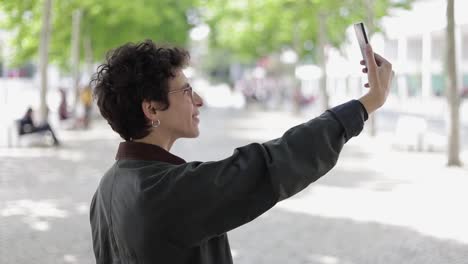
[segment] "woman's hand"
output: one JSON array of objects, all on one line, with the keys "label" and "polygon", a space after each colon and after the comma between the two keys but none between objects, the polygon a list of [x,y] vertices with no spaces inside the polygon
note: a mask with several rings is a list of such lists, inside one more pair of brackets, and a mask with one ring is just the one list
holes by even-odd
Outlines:
[{"label": "woman's hand", "polygon": [[[364,86],[370,88],[369,92],[360,98],[361,103],[363,104],[369,114],[373,112],[382,106],[385,102],[388,96],[391,86],[392,81],[394,76],[391,63],[381,56],[373,52],[372,47],[368,44],[366,48],[367,67],[363,68],[363,72],[368,74],[369,83],[366,83]],[[361,65],[366,65],[365,61],[361,61]]]}]

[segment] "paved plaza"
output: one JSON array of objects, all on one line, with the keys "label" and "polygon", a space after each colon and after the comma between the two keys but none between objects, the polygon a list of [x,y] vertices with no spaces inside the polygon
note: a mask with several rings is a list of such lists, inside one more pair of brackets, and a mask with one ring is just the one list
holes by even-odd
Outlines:
[{"label": "paved plaza", "polygon": [[[282,202],[256,220],[229,233],[235,264],[277,263],[342,264],[429,264],[468,264],[468,213],[466,209],[468,178],[468,168],[454,169],[444,167],[445,157],[443,152],[420,152],[395,150],[391,145],[393,133],[384,130],[378,138],[372,140],[364,131],[360,137],[352,139],[345,147],[338,165],[327,175],[293,198]],[[0,264],[53,263],[94,263],[88,213],[90,200],[103,173],[113,162],[119,139],[102,120],[96,120],[89,131],[58,131],[64,145],[59,148],[0,148]],[[188,160],[200,160],[204,161],[221,159],[232,153],[234,148],[254,141],[261,142],[281,135],[287,128],[305,120],[305,116],[295,117],[286,113],[237,110],[207,109],[201,113],[201,138],[194,140],[182,140],[175,145],[173,152]],[[390,113],[380,120],[385,128],[385,119],[393,123]],[[462,158],[468,163],[466,146]]]}]

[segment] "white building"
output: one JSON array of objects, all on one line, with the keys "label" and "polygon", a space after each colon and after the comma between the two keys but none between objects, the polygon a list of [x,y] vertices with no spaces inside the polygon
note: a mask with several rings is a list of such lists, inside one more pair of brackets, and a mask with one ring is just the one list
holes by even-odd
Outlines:
[{"label": "white building", "polygon": [[[433,99],[444,95],[445,81],[444,73],[446,36],[446,0],[419,0],[413,4],[412,10],[395,10],[390,16],[383,19],[381,25],[385,34],[378,33],[373,35],[371,42],[376,52],[382,54],[391,62],[396,73],[396,78],[393,83],[392,94],[400,99],[422,98]],[[358,62],[362,59],[353,27],[349,27],[348,32],[349,44],[345,46],[345,58],[337,50],[331,50],[328,63],[329,88],[332,95],[339,96],[347,96],[351,93],[363,93],[362,84],[367,80],[361,73],[361,68]],[[459,89],[468,89],[468,16],[462,12],[468,10],[468,0],[455,0],[456,44],[457,67],[459,79]]]},{"label": "white building", "polygon": [[[395,67],[398,71],[397,83],[399,96],[420,97],[443,96],[445,87],[444,70],[446,46],[446,0],[423,0],[415,3],[410,11],[397,11],[394,17],[384,18],[383,25],[386,35],[383,42],[383,52],[386,57],[395,62]],[[460,89],[468,89],[468,17],[465,13],[468,9],[468,0],[455,0],[456,46],[457,63]]]}]

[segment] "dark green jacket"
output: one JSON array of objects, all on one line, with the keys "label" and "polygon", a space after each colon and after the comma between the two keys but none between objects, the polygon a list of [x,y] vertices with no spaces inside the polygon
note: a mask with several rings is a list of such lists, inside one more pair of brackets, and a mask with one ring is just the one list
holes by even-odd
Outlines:
[{"label": "dark green jacket", "polygon": [[367,117],[367,113],[359,101],[354,100],[327,111],[320,116],[308,122],[289,129],[282,137],[262,144],[256,143],[235,149],[233,155],[223,160],[212,162],[187,162],[154,145],[131,142],[124,142],[120,144],[115,163],[104,176],[92,200],[90,216],[94,251],[97,263],[131,263],[176,264],[189,263],[218,264],[233,263],[226,232],[251,221],[274,206],[278,202],[299,192],[328,172],[336,163],[343,146],[350,138],[359,134]]}]

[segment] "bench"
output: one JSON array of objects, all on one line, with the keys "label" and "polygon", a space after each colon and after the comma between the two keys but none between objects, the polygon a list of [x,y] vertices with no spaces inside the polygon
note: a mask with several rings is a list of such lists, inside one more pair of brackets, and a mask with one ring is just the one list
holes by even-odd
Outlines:
[{"label": "bench", "polygon": [[42,132],[26,133],[20,134],[20,120],[14,120],[8,132],[8,147],[47,147],[53,145],[53,140],[50,134],[50,132],[46,131]]}]

